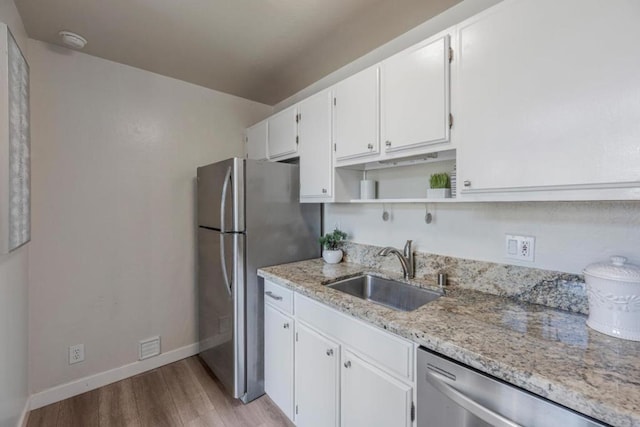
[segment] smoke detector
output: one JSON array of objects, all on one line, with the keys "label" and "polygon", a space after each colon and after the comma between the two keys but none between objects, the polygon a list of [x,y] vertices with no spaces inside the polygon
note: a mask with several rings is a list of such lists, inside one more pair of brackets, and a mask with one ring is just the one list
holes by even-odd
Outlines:
[{"label": "smoke detector", "polygon": [[76,49],[81,49],[87,44],[87,40],[83,37],[73,32],[64,30],[59,32],[58,34],[61,38],[63,44],[69,47]]}]

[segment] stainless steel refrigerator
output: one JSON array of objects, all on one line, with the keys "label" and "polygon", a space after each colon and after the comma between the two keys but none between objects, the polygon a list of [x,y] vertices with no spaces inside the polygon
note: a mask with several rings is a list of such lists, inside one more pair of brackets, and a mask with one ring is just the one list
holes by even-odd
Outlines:
[{"label": "stainless steel refrigerator", "polygon": [[317,240],[321,231],[321,208],[319,204],[299,204],[299,173],[297,165],[233,158],[197,169],[199,341],[199,355],[231,394],[246,403],[264,394],[264,338],[263,281],[257,277],[257,269],[266,266],[313,258],[320,256],[320,247]]}]

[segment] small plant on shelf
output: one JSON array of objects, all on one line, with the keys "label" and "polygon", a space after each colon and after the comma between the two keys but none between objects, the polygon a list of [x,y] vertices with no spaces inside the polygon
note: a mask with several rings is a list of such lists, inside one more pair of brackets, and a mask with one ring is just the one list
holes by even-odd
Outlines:
[{"label": "small plant on shelf", "polygon": [[451,185],[449,175],[446,173],[437,173],[430,176],[430,189],[427,190],[427,198],[431,199],[442,198],[451,198],[451,191],[450,189]]},{"label": "small plant on shelf", "polygon": [[430,175],[430,189],[450,189],[450,179],[448,173],[438,173]]},{"label": "small plant on shelf", "polygon": [[336,228],[333,232],[325,234],[319,238],[319,242],[322,246],[323,250],[322,255],[324,260],[328,263],[333,264],[338,263],[341,261],[343,254],[341,249],[339,249],[339,246],[342,241],[346,239],[347,235],[346,233]]}]

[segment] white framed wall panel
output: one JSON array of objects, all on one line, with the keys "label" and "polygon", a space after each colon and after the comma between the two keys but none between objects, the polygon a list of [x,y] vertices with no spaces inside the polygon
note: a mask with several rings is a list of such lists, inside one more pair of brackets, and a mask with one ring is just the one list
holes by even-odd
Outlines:
[{"label": "white framed wall panel", "polygon": [[0,46],[2,50],[0,61],[0,85],[1,89],[0,110],[0,176],[0,254],[5,254],[21,246],[30,240],[30,159],[29,98],[29,67],[14,38],[5,24],[0,24]]}]

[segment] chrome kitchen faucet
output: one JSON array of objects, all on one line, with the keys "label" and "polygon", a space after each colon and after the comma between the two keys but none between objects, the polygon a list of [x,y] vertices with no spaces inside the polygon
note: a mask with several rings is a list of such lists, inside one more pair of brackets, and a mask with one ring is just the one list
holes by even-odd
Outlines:
[{"label": "chrome kitchen faucet", "polygon": [[390,254],[395,254],[398,258],[401,264],[403,270],[403,274],[405,279],[409,279],[414,278],[414,258],[412,248],[412,240],[407,240],[407,241],[404,247],[404,254],[398,250],[392,247],[386,247],[379,251],[377,255],[380,256],[386,256]]}]

